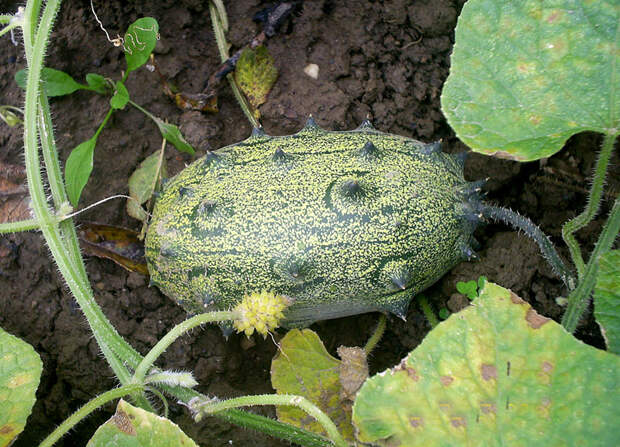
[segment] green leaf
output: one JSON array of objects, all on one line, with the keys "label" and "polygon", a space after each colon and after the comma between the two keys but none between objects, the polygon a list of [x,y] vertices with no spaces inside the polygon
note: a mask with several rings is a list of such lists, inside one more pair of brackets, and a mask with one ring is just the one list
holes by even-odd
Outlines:
[{"label": "green leaf", "polygon": [[[41,85],[47,97],[51,97],[62,96],[70,94],[80,89],[88,89],[88,87],[77,82],[68,74],[59,70],[46,67],[43,67],[41,74]],[[25,90],[27,79],[27,73],[26,69],[22,69],[15,74],[15,79],[19,87]]]},{"label": "green leaf", "polygon": [[197,447],[193,440],[183,433],[177,425],[167,419],[133,406],[124,401],[120,400],[117,406],[116,413],[104,424],[99,427],[86,446],[89,447]]},{"label": "green leaf", "polygon": [[124,38],[124,44],[125,56],[127,64],[127,72],[133,71],[140,67],[147,62],[154,48],[159,37],[159,29],[158,22],[153,18],[149,17],[145,17],[137,20],[129,26]]},{"label": "green leaf", "polygon": [[67,193],[72,206],[77,207],[81,193],[89,178],[93,168],[93,157],[95,146],[98,138],[94,135],[92,138],[81,143],[73,149],[67,160],[65,168],[65,177],[67,188]]},{"label": "green leaf", "polygon": [[460,281],[456,283],[456,288],[458,292],[466,296],[471,300],[475,299],[477,296],[478,285],[475,280],[471,280],[467,282],[462,282]]},{"label": "green leaf", "polygon": [[278,75],[273,59],[264,46],[260,46],[254,50],[247,48],[243,51],[237,63],[235,71],[235,78],[239,87],[244,93],[255,110],[265,102],[268,94],[276,80]]},{"label": "green leaf", "polygon": [[40,380],[42,369],[42,363],[39,356],[29,344],[9,334],[0,328],[0,447],[8,446],[23,430],[35,402],[35,394]]},{"label": "green leaf", "polygon": [[106,94],[109,89],[105,77],[95,73],[88,73],[86,76],[86,81],[90,89],[100,94]]},{"label": "green leaf", "polygon": [[165,122],[157,117],[150,115],[157,125],[163,138],[174,145],[179,151],[188,153],[194,156],[195,150],[184,138],[177,126]]},{"label": "green leaf", "polygon": [[110,100],[110,104],[113,109],[124,109],[129,100],[129,94],[126,88],[122,82],[118,81],[115,85],[115,92]]},{"label": "green leaf", "polygon": [[600,326],[608,348],[612,352],[616,354],[620,354],[620,250],[612,250],[602,255],[599,260],[598,273],[594,294],[595,318]]},{"label": "green leaf", "polygon": [[617,73],[617,40],[620,9],[616,0],[599,0],[595,1],[569,0],[544,1],[536,0],[470,0],[464,6],[456,27],[454,48],[451,59],[451,71],[443,90],[441,101],[444,114],[459,138],[475,151],[522,161],[534,160],[550,156],[561,149],[567,139],[578,132],[589,130],[605,133],[617,133],[620,126],[620,103],[616,99],[620,90],[620,77]]},{"label": "green leaf", "polygon": [[439,310],[438,315],[441,320],[444,320],[448,318],[451,314],[449,310],[446,308],[444,307]]},{"label": "green leaf", "polygon": [[[350,413],[345,410],[341,404],[340,395],[342,389],[339,376],[342,362],[329,354],[317,334],[309,329],[299,330],[295,329],[288,332],[285,337],[281,340],[279,352],[272,362],[271,371],[271,381],[278,394],[287,394],[302,395],[316,405],[330,417],[338,427],[340,432],[345,439],[353,440],[353,430]],[[279,420],[316,433],[325,434],[321,425],[301,410],[295,407],[277,407],[276,411]]]},{"label": "green leaf", "polygon": [[539,315],[515,294],[488,281],[479,297],[467,308],[436,326],[417,348],[394,369],[377,375],[366,381],[359,392],[353,410],[353,418],[360,440],[381,445],[424,446],[586,446],[591,447],[617,445],[620,414],[620,357],[584,344],[565,331],[559,324]]},{"label": "green leaf", "polygon": [[0,106],[0,119],[6,123],[9,127],[13,127],[20,124],[23,124],[23,120],[8,107],[6,106]]},{"label": "green leaf", "polygon": [[146,158],[133,173],[129,179],[129,194],[134,200],[127,200],[127,211],[129,215],[139,220],[144,221],[148,216],[141,206],[144,203],[151,197],[157,184],[158,179],[166,176],[166,169],[165,158],[162,157],[162,165],[159,164],[160,156],[160,152],[155,152]]}]

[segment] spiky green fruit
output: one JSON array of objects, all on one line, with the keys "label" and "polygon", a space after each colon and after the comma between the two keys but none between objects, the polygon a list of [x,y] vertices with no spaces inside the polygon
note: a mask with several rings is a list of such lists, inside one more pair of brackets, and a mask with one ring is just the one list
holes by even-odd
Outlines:
[{"label": "spiky green fruit", "polygon": [[152,282],[191,313],[203,312],[206,308],[232,309],[245,295],[265,290],[291,298],[292,304],[285,311],[284,327],[304,326],[316,321],[372,311],[388,311],[403,317],[414,294],[428,287],[458,262],[471,256],[472,233],[477,221],[473,210],[479,188],[463,180],[462,161],[440,151],[438,143],[426,144],[406,137],[378,132],[367,122],[352,132],[328,132],[321,129],[310,119],[306,127],[293,136],[273,137],[257,131],[247,140],[211,153],[195,162],[170,181],[157,202],[146,240],[146,254]]}]

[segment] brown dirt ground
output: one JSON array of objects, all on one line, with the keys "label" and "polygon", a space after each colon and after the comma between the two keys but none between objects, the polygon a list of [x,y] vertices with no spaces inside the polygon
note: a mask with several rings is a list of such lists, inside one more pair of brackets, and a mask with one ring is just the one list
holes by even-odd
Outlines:
[{"label": "brown dirt ground", "polygon": [[[272,39],[267,45],[281,74],[260,113],[267,133],[286,134],[298,131],[310,113],[327,129],[351,129],[369,115],[378,129],[429,141],[444,139],[449,153],[467,149],[453,135],[440,110],[439,96],[448,72],[455,23],[463,2],[454,0],[315,1],[306,1],[303,12],[283,34]],[[44,371],[33,415],[15,447],[32,446],[86,400],[116,384],[81,314],[59,276],[39,233],[29,233],[0,238],[0,326],[32,344],[43,359]],[[558,243],[562,224],[583,208],[599,137],[583,133],[571,139],[567,148],[544,162],[520,163],[473,155],[466,164],[467,179],[491,178],[485,189],[490,200],[530,216]],[[114,36],[142,15],[157,17],[162,37],[156,51],[161,70],[184,91],[199,92],[219,60],[205,1],[194,0],[163,0],[138,2],[95,2],[100,18]],[[554,299],[565,292],[531,241],[501,225],[488,225],[476,234],[482,245],[479,261],[460,264],[426,293],[434,307],[458,311],[467,303],[455,290],[455,282],[484,275],[528,300],[540,313],[558,320],[562,311]],[[194,332],[171,346],[159,363],[169,368],[193,369],[203,392],[224,397],[270,392],[269,377],[270,362],[277,349],[271,339],[249,342],[236,335],[226,341],[216,327]],[[147,278],[124,270],[108,260],[88,258],[87,267],[98,302],[122,335],[143,353],[185,316],[182,310],[155,289],[147,287]],[[127,193],[127,179],[139,163],[161,145],[155,125],[133,108],[116,113],[100,137],[95,156],[94,176],[83,193],[81,204],[88,204],[114,194]],[[219,92],[219,114],[183,113],[163,94],[155,75],[141,68],[126,84],[133,99],[160,117],[179,124],[189,141],[203,153],[247,138],[251,129],[226,84]],[[125,63],[121,52],[108,43],[94,21],[86,1],[65,1],[59,14],[46,65],[66,71],[80,81],[90,71],[117,79]],[[85,91],[52,100],[57,140],[64,161],[73,147],[91,136],[107,110],[106,99]],[[387,334],[371,360],[371,373],[393,365],[420,342],[430,328],[416,304],[411,305],[406,323],[390,316]],[[244,431],[211,417],[196,427],[181,407],[173,407],[173,418],[197,441],[210,446],[239,445],[269,446],[284,445],[267,437]],[[359,345],[365,342],[376,321],[376,315],[365,315],[315,324],[331,353],[340,345]],[[0,39],[0,104],[22,105],[23,95],[13,82],[13,74],[25,65],[22,49]],[[243,45],[258,32],[251,16],[269,3],[254,0],[227,2],[230,25],[229,39],[235,49]],[[126,215],[124,201],[110,201],[82,215],[80,219],[137,228],[139,223]],[[21,128],[0,127],[0,162],[23,162]],[[110,405],[77,427],[57,445],[82,445],[113,410]],[[599,347],[602,342],[597,326],[589,315],[580,328],[577,336]],[[590,250],[604,220],[600,217],[578,235],[582,244]],[[170,172],[176,173],[192,159],[171,149],[167,153]],[[311,62],[320,66],[318,81],[306,76],[302,69]],[[0,2],[2,12],[14,12],[17,2]],[[603,206],[603,216],[609,211],[609,200]],[[261,414],[273,415],[272,410],[258,409]]]}]

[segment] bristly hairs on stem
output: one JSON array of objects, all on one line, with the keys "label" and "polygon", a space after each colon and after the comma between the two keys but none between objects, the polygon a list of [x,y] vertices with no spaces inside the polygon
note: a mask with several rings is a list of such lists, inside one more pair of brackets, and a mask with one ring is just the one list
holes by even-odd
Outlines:
[{"label": "bristly hairs on stem", "polygon": [[484,217],[509,224],[515,228],[523,231],[526,235],[537,243],[544,257],[551,266],[553,270],[562,280],[569,290],[573,290],[576,285],[575,279],[571,271],[566,267],[548,236],[543,233],[531,220],[510,209],[481,203],[477,205],[477,210]]},{"label": "bristly hairs on stem", "polygon": [[618,134],[617,130],[604,135],[602,146],[597,158],[593,175],[590,180],[591,186],[588,194],[586,207],[583,212],[565,223],[562,229],[562,236],[569,249],[573,262],[576,268],[579,281],[583,279],[586,266],[582,256],[581,249],[574,235],[575,232],[589,224],[599,212],[603,196],[603,186],[604,186],[610,159],[614,148],[616,138]]}]

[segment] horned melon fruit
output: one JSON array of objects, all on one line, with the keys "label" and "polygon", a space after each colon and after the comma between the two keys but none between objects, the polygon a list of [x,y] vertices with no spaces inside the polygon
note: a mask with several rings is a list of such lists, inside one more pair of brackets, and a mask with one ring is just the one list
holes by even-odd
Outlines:
[{"label": "horned melon fruit", "polygon": [[439,143],[427,144],[401,136],[379,132],[367,121],[353,131],[324,131],[311,119],[298,134],[281,137],[269,136],[258,130],[247,140],[210,153],[192,164],[167,183],[155,206],[146,241],[146,254],[152,282],[190,313],[204,312],[208,308],[231,309],[247,294],[265,291],[288,296],[293,303],[285,312],[284,327],[304,326],[316,321],[372,311],[389,311],[404,318],[409,302],[416,293],[427,288],[457,263],[472,256],[473,231],[478,221],[475,211],[480,183],[467,183],[463,177],[462,159],[440,152]]}]

